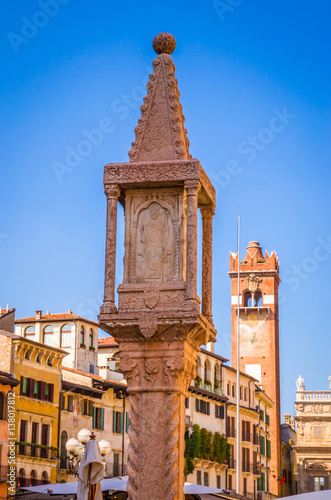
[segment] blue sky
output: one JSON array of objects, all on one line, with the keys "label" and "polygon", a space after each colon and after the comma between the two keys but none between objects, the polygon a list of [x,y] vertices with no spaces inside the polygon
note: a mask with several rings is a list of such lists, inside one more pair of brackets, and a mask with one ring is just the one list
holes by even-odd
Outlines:
[{"label": "blue sky", "polygon": [[[102,184],[103,166],[109,162],[127,161],[147,78],[155,55],[151,42],[157,33],[167,31],[176,36],[177,48],[173,55],[191,147],[191,154],[200,160],[217,189],[217,210],[214,222],[214,317],[218,333],[216,352],[230,357],[230,306],[229,251],[236,251],[236,218],[242,215],[242,253],[250,240],[258,240],[267,251],[276,250],[280,260],[281,278],[280,335],[282,412],[294,412],[295,382],[299,374],[303,375],[307,389],[327,389],[330,366],[330,331],[328,313],[331,276],[330,179],[330,5],[327,0],[291,2],[255,0],[136,2],[57,0],[17,0],[4,6],[1,24],[1,130],[2,166],[0,192],[2,215],[0,222],[0,305],[16,307],[16,318],[32,315],[36,309],[66,312],[70,306],[75,313],[95,319],[102,299],[104,263],[106,201]],[[79,145],[93,129],[99,129],[90,148],[80,149]],[[121,280],[121,261],[117,260],[117,282]],[[123,236],[123,225],[120,212],[119,241]]]}]

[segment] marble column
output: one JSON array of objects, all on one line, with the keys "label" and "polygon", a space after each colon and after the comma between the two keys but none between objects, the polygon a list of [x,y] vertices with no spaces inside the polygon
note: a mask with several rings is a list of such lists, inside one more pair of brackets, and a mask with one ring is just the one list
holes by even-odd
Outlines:
[{"label": "marble column", "polygon": [[212,323],[212,221],[215,210],[213,205],[207,205],[201,209],[203,227],[202,238],[202,314]]},{"label": "marble column", "polygon": [[189,181],[185,181],[185,187],[187,195],[187,234],[186,257],[186,299],[192,307],[192,308],[198,309],[197,292],[197,227],[198,205],[198,195],[200,187],[200,182],[196,180],[191,180]]},{"label": "marble column", "polygon": [[130,441],[128,449],[128,472],[129,478],[127,488],[129,500],[184,500],[183,489],[184,485],[185,415],[185,399],[190,381],[195,377],[197,352],[190,342],[174,340],[178,337],[178,330],[167,331],[167,342],[126,342],[120,344],[120,369],[126,378],[130,402],[130,424],[128,433]]},{"label": "marble column", "polygon": [[100,310],[101,314],[106,313],[113,313],[117,311],[115,304],[115,285],[116,263],[116,237],[117,215],[117,205],[120,194],[120,187],[116,184],[105,184],[104,188],[107,199],[107,211],[106,234],[105,272],[104,295],[104,302]]}]

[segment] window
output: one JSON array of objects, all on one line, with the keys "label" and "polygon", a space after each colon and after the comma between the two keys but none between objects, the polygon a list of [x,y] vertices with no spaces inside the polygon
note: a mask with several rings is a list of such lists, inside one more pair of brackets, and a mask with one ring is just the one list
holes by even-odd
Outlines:
[{"label": "window", "polygon": [[188,409],[189,409],[189,397],[185,398],[185,408]]},{"label": "window", "polygon": [[257,490],[260,491],[265,491],[265,473],[263,472],[261,472],[261,476],[258,478],[257,483]]},{"label": "window", "polygon": [[[23,443],[27,441],[27,435],[28,421],[24,420],[21,420],[20,423],[20,442]],[[19,453],[23,455],[27,454],[26,453],[26,446],[24,445],[19,445]]]},{"label": "window", "polygon": [[271,457],[271,443],[267,438],[266,443],[266,455],[269,460]]},{"label": "window", "polygon": [[36,486],[37,484],[37,474],[35,470],[32,470],[30,474],[30,487],[32,486]]},{"label": "window", "polygon": [[5,398],[4,393],[0,392],[0,420],[6,420],[5,415]]},{"label": "window", "polygon": [[25,470],[21,468],[18,473],[18,488],[22,487],[27,486],[25,479]]},{"label": "window", "polygon": [[84,327],[85,326],[81,325],[80,330],[80,345],[81,347],[85,346],[85,334]]},{"label": "window", "polygon": [[227,394],[229,397],[230,393],[230,383],[227,383]]},{"label": "window", "polygon": [[260,291],[256,291],[258,292],[255,292],[254,297],[254,302],[256,307],[261,307],[262,305],[262,293]]},{"label": "window", "polygon": [[219,475],[216,476],[217,482],[217,489],[221,489],[221,476]]},{"label": "window", "polygon": [[63,396],[62,403],[62,410],[68,411],[71,412],[73,411],[73,396],[71,395],[67,395],[69,396]]},{"label": "window", "polygon": [[244,291],[244,307],[252,307],[252,293],[250,291],[246,291],[245,293]]},{"label": "window", "polygon": [[266,415],[266,423],[269,427],[270,423],[270,417],[267,413]]},{"label": "window", "polygon": [[321,477],[316,476],[315,478],[314,476],[314,491],[320,491],[325,489],[325,479],[322,475]]},{"label": "window", "polygon": [[113,431],[114,433],[123,434],[124,430],[124,417],[123,412],[115,411],[114,409],[113,414]]},{"label": "window", "polygon": [[68,440],[68,434],[65,430],[61,432],[60,451],[60,469],[66,469],[67,467],[67,455],[66,444]]},{"label": "window", "polygon": [[[38,444],[39,424],[35,422],[32,422],[32,426],[31,443],[33,443]],[[37,447],[32,446],[31,449],[31,456],[37,456]]]},{"label": "window", "polygon": [[260,453],[261,455],[265,455],[265,438],[264,436],[260,436]]},{"label": "window", "polygon": [[243,398],[243,388],[244,387],[240,386],[240,400],[244,399]]},{"label": "window", "polygon": [[96,407],[93,406],[93,420],[92,425],[94,430],[95,429],[104,430],[104,408]]},{"label": "window", "polygon": [[202,485],[202,474],[200,470],[197,470],[197,483],[198,485]]},{"label": "window", "polygon": [[93,331],[91,327],[89,333],[89,346],[90,350],[91,348],[94,349],[93,335]]},{"label": "window", "polygon": [[51,483],[50,482],[48,478],[48,474],[47,471],[43,471],[42,474],[41,483],[42,485],[47,484]]},{"label": "window", "polygon": [[90,374],[94,374],[94,366],[95,365],[91,364],[89,366],[89,372]]},{"label": "window", "polygon": [[260,420],[264,422],[264,410],[260,410]]},{"label": "window", "polygon": [[[41,444],[44,446],[48,446],[49,444],[49,436],[50,426],[45,424],[42,424],[41,431]],[[49,458],[49,450],[46,448],[41,448],[40,451],[40,457],[43,458]]]},{"label": "window", "polygon": [[120,466],[119,468],[120,462],[120,454],[118,453],[114,453],[114,459],[113,476],[115,477],[119,476],[120,472]]},{"label": "window", "polygon": [[203,414],[208,415],[210,415],[210,403],[203,400],[196,399],[196,411]]},{"label": "window", "polygon": [[25,337],[30,339],[33,340],[34,340],[35,334],[35,328],[34,326],[30,326],[26,328],[24,334]]},{"label": "window", "polygon": [[232,397],[235,397],[235,384],[233,384],[232,387]]},{"label": "window", "polygon": [[244,448],[243,446],[242,451],[242,468],[243,472],[250,472],[250,452],[249,448]]},{"label": "window", "polygon": [[129,429],[130,423],[129,413],[127,411],[126,416],[126,432],[127,434]]},{"label": "window", "polygon": [[224,406],[221,406],[215,405],[215,417],[220,419],[224,419]]},{"label": "window", "polygon": [[232,475],[229,475],[228,478],[228,489],[231,490],[233,489],[232,480]]},{"label": "window", "polygon": [[61,347],[72,347],[73,342],[72,341],[72,331],[71,326],[70,324],[66,324],[62,327],[61,332]]},{"label": "window", "polygon": [[247,401],[247,389],[245,386],[244,391],[244,401]]},{"label": "window", "polygon": [[246,496],[247,496],[247,478],[243,478],[243,495]]},{"label": "window", "polygon": [[204,486],[208,486],[207,487],[209,486],[209,474],[208,472],[204,472]]},{"label": "window", "polygon": [[93,402],[92,400],[84,399],[83,411],[83,415],[92,416],[93,416]]},{"label": "window", "polygon": [[251,442],[250,424],[250,422],[248,421],[244,421],[243,419],[242,424],[242,440],[247,442]]},{"label": "window", "polygon": [[236,437],[235,426],[235,417],[229,417],[228,415],[227,420],[227,437]]},{"label": "window", "polygon": [[49,346],[53,346],[54,339],[53,341],[54,336],[54,332],[53,327],[49,325],[50,326],[46,326],[43,331],[43,343]]},{"label": "window", "polygon": [[54,384],[45,383],[45,401],[53,402],[54,390]]}]

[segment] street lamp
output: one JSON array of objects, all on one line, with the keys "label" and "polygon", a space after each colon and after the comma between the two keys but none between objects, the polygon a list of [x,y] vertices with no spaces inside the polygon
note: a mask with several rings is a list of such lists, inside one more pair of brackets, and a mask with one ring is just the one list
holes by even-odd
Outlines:
[{"label": "street lamp", "polygon": [[[78,472],[80,463],[82,459],[84,453],[85,447],[90,438],[91,432],[85,428],[80,430],[78,434],[78,439],[74,438],[69,439],[66,444],[66,449],[70,455],[68,462],[69,469],[72,474],[78,476]],[[109,442],[103,439],[99,443],[100,452],[102,456],[105,469],[106,467],[105,456],[110,452],[111,446]]]}]

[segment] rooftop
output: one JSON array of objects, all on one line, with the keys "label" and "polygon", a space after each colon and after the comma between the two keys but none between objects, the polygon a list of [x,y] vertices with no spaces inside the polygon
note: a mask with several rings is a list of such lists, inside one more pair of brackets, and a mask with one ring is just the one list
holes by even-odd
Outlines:
[{"label": "rooftop", "polygon": [[67,313],[50,314],[48,310],[46,314],[42,314],[42,311],[38,310],[35,316],[17,319],[15,321],[16,324],[24,323],[39,322],[51,322],[62,321],[79,320],[89,324],[91,324],[100,328],[100,324],[96,322],[72,313],[70,309]]},{"label": "rooftop", "polygon": [[115,341],[114,337],[110,336],[109,337],[105,337],[101,338],[98,339],[98,347],[100,348],[112,346],[117,347],[119,344]]}]

